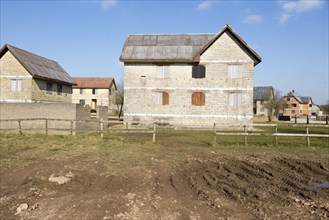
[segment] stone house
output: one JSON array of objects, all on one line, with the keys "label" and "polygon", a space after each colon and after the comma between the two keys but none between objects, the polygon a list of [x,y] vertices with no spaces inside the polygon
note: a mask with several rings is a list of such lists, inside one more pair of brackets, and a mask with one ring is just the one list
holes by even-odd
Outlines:
[{"label": "stone house", "polygon": [[227,24],[218,34],[154,34],[128,35],[119,60],[124,62],[124,121],[148,125],[155,122],[181,127],[212,127],[214,122],[219,126],[226,127],[232,125],[252,125],[253,110],[254,67],[261,62],[261,57]]},{"label": "stone house", "polygon": [[[268,109],[263,105],[265,104],[271,100],[273,100],[274,96],[273,87],[271,86],[268,86],[264,87],[254,87],[254,110],[254,115],[259,116],[268,116]],[[273,111],[271,115],[273,115],[274,112]]]},{"label": "stone house", "polygon": [[56,62],[10,45],[6,44],[1,48],[0,53],[0,95],[1,93],[0,102],[11,102],[15,103],[20,102],[32,103],[35,102],[62,102],[71,103],[72,93],[72,85],[75,83],[68,73]]},{"label": "stone house", "polygon": [[92,111],[95,112],[98,106],[104,106],[108,107],[109,114],[114,114],[117,110],[116,99],[117,89],[115,81],[113,78],[79,78],[73,77],[76,84],[73,88],[72,103],[76,103],[90,106]]},{"label": "stone house", "polygon": [[310,116],[312,113],[313,102],[311,98],[312,97],[308,97],[302,96],[294,90],[291,91],[284,96],[283,96],[281,100],[284,104],[285,102],[284,108],[280,110],[280,113],[284,116]]}]

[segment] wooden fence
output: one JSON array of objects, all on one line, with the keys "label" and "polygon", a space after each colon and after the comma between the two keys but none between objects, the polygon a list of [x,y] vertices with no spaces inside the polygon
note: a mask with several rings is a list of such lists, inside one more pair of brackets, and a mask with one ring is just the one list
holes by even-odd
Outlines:
[{"label": "wooden fence", "polygon": [[[43,131],[47,136],[49,133],[49,131],[65,131],[70,133],[70,135],[74,135],[78,132],[99,132],[101,137],[103,139],[106,132],[111,133],[126,133],[124,134],[133,133],[152,133],[152,142],[155,142],[156,138],[156,124],[154,121],[152,130],[148,129],[144,129],[136,128],[132,129],[132,127],[129,128],[129,124],[122,121],[105,121],[101,119],[100,121],[92,120],[80,120],[58,119],[36,118],[31,118],[27,119],[0,119],[0,123],[5,122],[17,122],[16,127],[12,128],[2,128],[2,125],[0,130],[9,131],[17,131],[21,134],[27,131]],[[87,131],[86,129],[77,129],[76,124],[80,122],[83,123],[93,122],[91,123],[99,123],[98,130],[91,130]],[[42,128],[22,128],[22,121],[29,121],[34,122],[38,121],[40,122],[44,122]],[[64,122],[70,122],[70,128],[56,127],[49,127],[49,121]],[[123,129],[121,128],[112,129],[112,128],[105,129],[103,124],[112,124],[125,125]]]},{"label": "wooden fence", "polygon": [[[306,137],[307,145],[309,148],[310,146],[310,137],[323,138],[329,138],[329,134],[310,134],[309,131],[309,127],[328,127],[329,129],[329,126],[325,125],[295,125],[297,124],[291,125],[285,124],[281,125],[275,124],[253,124],[253,127],[274,127],[274,133],[256,132],[247,131],[247,127],[245,124],[243,127],[243,132],[228,132],[224,131],[218,132],[216,128],[216,124],[214,122],[213,131],[214,136],[213,143],[214,147],[217,143],[217,136],[243,136],[245,145],[248,145],[248,136],[274,136],[275,138],[275,144],[277,147],[278,143],[278,138],[281,137]],[[283,127],[287,126],[296,127],[306,127],[305,134],[299,133],[278,133],[278,127],[281,127],[279,126]]]}]

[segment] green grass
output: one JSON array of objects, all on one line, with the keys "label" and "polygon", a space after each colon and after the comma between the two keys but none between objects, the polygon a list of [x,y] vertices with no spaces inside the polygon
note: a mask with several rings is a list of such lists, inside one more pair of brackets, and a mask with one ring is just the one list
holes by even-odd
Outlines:
[{"label": "green grass", "polygon": [[[152,134],[106,134],[102,140],[99,134],[92,134],[73,136],[48,136],[40,134],[20,135],[16,134],[0,133],[0,154],[1,160],[0,167],[1,173],[14,168],[16,169],[34,163],[46,163],[50,161],[64,167],[74,168],[78,173],[93,172],[102,175],[126,175],[137,172],[143,172],[165,163],[175,167],[182,167],[187,160],[193,158],[212,158],[217,159],[222,156],[235,157],[246,157],[259,155],[263,158],[284,157],[293,157],[329,161],[329,142],[328,138],[311,138],[311,147],[306,147],[306,138],[291,138],[279,137],[279,146],[275,146],[275,141],[274,137],[259,136],[260,137],[248,137],[248,145],[245,146],[243,137],[231,136],[217,136],[217,145],[213,147],[213,131],[179,130],[170,130],[158,129],[156,136],[156,143],[152,143]],[[284,127],[279,132],[304,133],[303,128],[289,127],[289,129]],[[311,132],[317,131],[327,134],[328,132],[327,128],[310,128]],[[260,129],[264,132],[269,132],[274,130],[274,128],[265,127]]]}]

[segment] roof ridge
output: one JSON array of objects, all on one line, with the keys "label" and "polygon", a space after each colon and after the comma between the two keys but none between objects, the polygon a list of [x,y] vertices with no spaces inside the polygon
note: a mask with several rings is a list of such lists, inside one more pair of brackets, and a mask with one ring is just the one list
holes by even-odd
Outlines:
[{"label": "roof ridge", "polygon": [[13,46],[9,44],[5,44],[5,46],[9,47],[7,48],[12,47],[14,49],[16,49],[32,55],[35,56],[40,57],[40,58],[48,60],[54,62],[58,64],[58,62],[54,60],[44,57],[28,51],[17,47]]},{"label": "roof ridge", "polygon": [[216,33],[162,33],[158,34],[152,33],[154,34],[148,33],[146,34],[128,34],[128,36],[140,36],[151,35],[155,36],[164,35],[172,35],[170,36],[175,35],[216,35]]}]

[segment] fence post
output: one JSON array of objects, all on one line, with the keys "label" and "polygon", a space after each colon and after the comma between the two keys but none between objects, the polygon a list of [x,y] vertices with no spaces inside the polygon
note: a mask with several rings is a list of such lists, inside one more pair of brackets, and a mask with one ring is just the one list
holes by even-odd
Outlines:
[{"label": "fence post", "polygon": [[71,131],[70,132],[72,137],[73,135],[73,120],[71,120]]},{"label": "fence post", "polygon": [[128,129],[128,122],[126,122],[126,126],[125,130],[126,128],[125,137],[125,141],[127,141]]},{"label": "fence post", "polygon": [[309,124],[309,116],[307,114],[307,124]]},{"label": "fence post", "polygon": [[309,130],[309,126],[306,127],[307,143],[307,146],[310,147],[310,143]]},{"label": "fence post", "polygon": [[297,122],[297,116],[295,114],[295,125]]},{"label": "fence post", "polygon": [[246,125],[244,125],[244,137],[245,145],[247,146],[248,145],[247,140],[247,134],[246,129]]},{"label": "fence post", "polygon": [[156,123],[154,120],[153,125],[153,140],[152,138],[153,143],[155,143],[156,137]]},{"label": "fence post", "polygon": [[45,122],[45,130],[47,136],[48,134],[48,121],[46,117]]},{"label": "fence post", "polygon": [[100,126],[101,136],[102,140],[104,135],[103,133],[104,127],[103,124],[104,126],[103,121],[103,120],[101,117],[100,122]]},{"label": "fence post", "polygon": [[21,120],[18,120],[19,132],[22,136],[23,133],[22,132],[21,124]]},{"label": "fence post", "polygon": [[276,147],[278,144],[278,136],[277,135],[278,131],[278,127],[279,126],[275,125],[275,135],[276,133],[275,137],[275,141]]},{"label": "fence post", "polygon": [[326,125],[328,125],[328,116],[326,116]]},{"label": "fence post", "polygon": [[217,143],[216,136],[216,124],[214,121],[213,132],[213,147],[215,147]]}]

